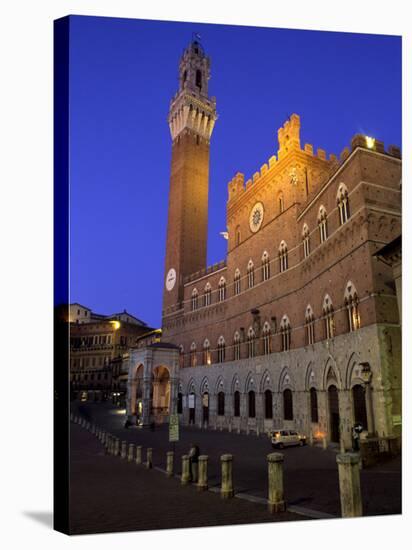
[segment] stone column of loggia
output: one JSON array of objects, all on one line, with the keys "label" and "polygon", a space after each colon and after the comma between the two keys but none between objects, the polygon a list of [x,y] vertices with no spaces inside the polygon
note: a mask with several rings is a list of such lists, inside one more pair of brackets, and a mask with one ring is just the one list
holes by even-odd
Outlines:
[{"label": "stone column of loggia", "polygon": [[173,477],[174,469],[174,452],[172,451],[168,451],[166,457],[166,473],[168,477]]},{"label": "stone column of loggia", "polygon": [[182,463],[181,484],[185,485],[190,483],[190,460],[188,455],[183,455],[182,458]]},{"label": "stone column of loggia", "polygon": [[341,511],[342,517],[358,517],[362,516],[362,498],[360,484],[360,469],[359,465],[360,457],[358,453],[341,453],[336,456],[338,467],[340,493]]},{"label": "stone column of loggia", "polygon": [[151,469],[153,465],[152,462],[152,453],[153,449],[151,448],[147,448],[146,462],[145,465],[147,469]]},{"label": "stone column of loggia", "polygon": [[126,458],[127,454],[127,443],[124,439],[121,444],[121,458],[124,459]]},{"label": "stone column of loggia", "polygon": [[204,491],[208,489],[208,455],[200,455],[198,458],[198,481],[196,487],[198,491]]},{"label": "stone column of loggia", "polygon": [[127,458],[128,462],[129,462],[133,461],[134,455],[134,447],[135,447],[134,443],[130,443],[128,447],[128,453]]},{"label": "stone column of loggia", "polygon": [[142,463],[142,446],[140,445],[138,446],[136,446],[136,463],[137,465],[141,465]]},{"label": "stone column of loggia", "polygon": [[220,493],[222,498],[226,499],[234,497],[233,482],[233,455],[229,454],[225,454],[220,457],[221,463],[221,489]]},{"label": "stone column of loggia", "polygon": [[272,453],[267,455],[268,465],[268,508],[271,513],[283,512],[285,510],[285,506],[283,484],[283,462],[284,458],[282,453]]}]

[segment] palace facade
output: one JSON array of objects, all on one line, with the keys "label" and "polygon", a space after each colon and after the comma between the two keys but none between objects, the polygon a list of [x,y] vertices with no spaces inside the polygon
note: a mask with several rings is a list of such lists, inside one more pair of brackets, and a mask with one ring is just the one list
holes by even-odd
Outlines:
[{"label": "palace facade", "polygon": [[401,157],[399,148],[357,133],[339,158],[300,141],[301,118],[295,113],[278,129],[278,149],[248,180],[238,172],[228,184],[227,219],[227,257],[211,267],[206,264],[209,163],[209,148],[216,117],[216,100],[208,95],[210,60],[196,40],[184,51],[179,68],[179,90],[170,103],[169,122],[172,140],[172,153],[161,344],[130,352],[128,412],[131,418],[136,414],[136,403],[142,398],[147,421],[151,410],[151,381],[169,388],[163,411],[177,411],[183,423],[194,423],[198,426],[258,433],[276,428],[290,428],[351,447],[351,427],[360,421],[369,436],[398,437],[401,425],[401,329],[392,266],[377,260],[376,253],[401,234]]}]

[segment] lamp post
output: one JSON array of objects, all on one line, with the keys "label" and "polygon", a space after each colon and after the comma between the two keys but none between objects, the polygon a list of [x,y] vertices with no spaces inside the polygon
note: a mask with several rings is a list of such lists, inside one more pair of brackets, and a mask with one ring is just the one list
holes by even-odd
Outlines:
[{"label": "lamp post", "polygon": [[361,371],[360,376],[364,384],[365,390],[366,411],[367,415],[368,429],[368,435],[370,436],[375,432],[374,425],[374,421],[372,400],[371,385],[372,375],[372,371],[369,362],[363,362],[359,364],[361,367]]}]

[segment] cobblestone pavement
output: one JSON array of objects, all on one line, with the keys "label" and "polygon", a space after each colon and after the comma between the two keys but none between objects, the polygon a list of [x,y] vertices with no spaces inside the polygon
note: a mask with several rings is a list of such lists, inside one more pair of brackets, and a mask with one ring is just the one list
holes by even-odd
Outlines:
[{"label": "cobblestone pavement", "polygon": [[[211,486],[218,486],[220,482],[220,456],[225,453],[234,454],[234,478],[235,492],[267,499],[267,454],[273,451],[266,435],[258,436],[199,429],[194,427],[180,427],[180,441],[175,444],[175,472],[180,474],[180,456],[187,453],[192,441],[198,445],[201,453],[209,455],[209,481]],[[340,517],[339,486],[336,459],[336,451],[307,446],[283,449],[284,459],[284,480],[285,498],[290,510],[299,511],[309,515],[309,511],[316,513]],[[401,514],[401,459],[397,458],[371,468],[361,470],[361,484],[364,515]],[[80,404],[82,412],[93,421],[123,440],[147,447],[153,447],[153,464],[165,469],[166,451],[173,449],[168,440],[168,425],[160,426],[153,433],[148,429],[135,428],[123,429],[125,417],[110,404]]]},{"label": "cobblestone pavement", "polygon": [[148,470],[144,467],[104,453],[104,448],[97,438],[83,428],[71,423],[70,520],[70,534],[79,534],[139,530],[144,530],[215,526],[222,525],[303,520],[304,516],[287,512],[273,515],[268,512],[265,505],[234,498],[222,501],[219,495],[209,491],[198,493],[194,486],[181,486],[180,481],[156,470]]}]

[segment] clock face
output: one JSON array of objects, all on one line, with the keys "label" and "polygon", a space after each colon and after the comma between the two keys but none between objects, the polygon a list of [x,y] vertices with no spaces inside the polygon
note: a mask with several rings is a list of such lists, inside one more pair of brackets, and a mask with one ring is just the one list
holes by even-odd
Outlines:
[{"label": "clock face", "polygon": [[171,268],[168,272],[166,278],[166,288],[169,292],[170,291],[174,288],[176,281],[176,272],[174,268]]},{"label": "clock face", "polygon": [[249,222],[250,228],[252,232],[257,232],[260,228],[262,224],[264,215],[264,208],[262,203],[258,201],[253,207],[250,213]]}]

